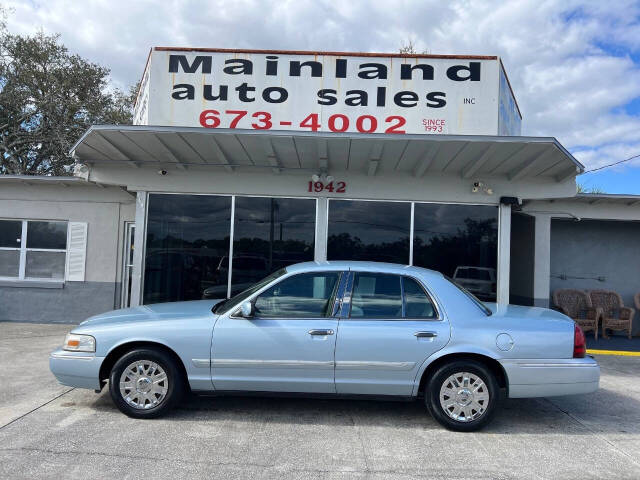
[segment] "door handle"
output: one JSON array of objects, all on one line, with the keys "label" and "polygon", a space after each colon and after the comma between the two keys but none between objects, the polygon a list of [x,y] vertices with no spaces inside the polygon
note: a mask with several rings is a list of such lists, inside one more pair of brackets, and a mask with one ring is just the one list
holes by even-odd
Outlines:
[{"label": "door handle", "polygon": [[334,334],[334,331],[330,329],[313,329],[308,332],[311,335],[323,336],[332,335]]},{"label": "door handle", "polygon": [[432,331],[418,331],[420,332],[415,332],[414,335],[415,336],[418,338],[433,338],[437,337],[437,333]]}]

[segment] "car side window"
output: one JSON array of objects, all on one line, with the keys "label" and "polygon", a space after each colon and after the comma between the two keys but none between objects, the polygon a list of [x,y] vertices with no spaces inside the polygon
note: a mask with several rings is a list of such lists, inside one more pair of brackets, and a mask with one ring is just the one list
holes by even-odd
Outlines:
[{"label": "car side window", "polygon": [[361,272],[356,272],[354,276],[354,283],[351,301],[351,311],[350,316],[353,318],[402,318],[403,310],[400,277],[396,275]]},{"label": "car side window", "polygon": [[325,317],[329,314],[335,292],[339,282],[340,272],[314,272],[294,275],[283,280],[265,291],[255,299],[255,315],[260,318],[316,318]]},{"label": "car side window", "polygon": [[410,318],[418,318],[433,319],[437,317],[437,312],[431,300],[422,287],[416,280],[408,277],[403,277],[403,284],[405,307],[405,317]]}]

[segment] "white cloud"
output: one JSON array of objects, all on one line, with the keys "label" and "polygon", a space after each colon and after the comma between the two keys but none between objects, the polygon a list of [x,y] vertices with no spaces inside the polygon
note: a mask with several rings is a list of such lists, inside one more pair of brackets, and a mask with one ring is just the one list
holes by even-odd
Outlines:
[{"label": "white cloud", "polygon": [[523,133],[529,135],[555,136],[591,168],[640,152],[640,114],[630,115],[624,112],[624,105],[640,95],[640,66],[633,60],[640,58],[640,0],[618,0],[614,3],[588,0],[522,0],[517,2],[460,0],[448,2],[422,0],[394,2],[354,0],[346,2],[298,0],[294,1],[201,1],[189,0],[157,1],[87,0],[82,2],[10,0],[5,4],[15,10],[9,21],[10,30],[28,34],[41,28],[49,33],[60,32],[64,43],[73,51],[111,68],[114,84],[121,87],[135,83],[141,74],[150,46],[198,46],[234,48],[365,51],[396,51],[405,39],[415,39],[418,49],[438,53],[501,55],[524,116]]}]

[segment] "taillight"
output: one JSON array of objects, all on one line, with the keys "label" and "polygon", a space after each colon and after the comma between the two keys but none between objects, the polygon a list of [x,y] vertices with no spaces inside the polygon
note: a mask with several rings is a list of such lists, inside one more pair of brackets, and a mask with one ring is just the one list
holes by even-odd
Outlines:
[{"label": "taillight", "polygon": [[586,353],[586,340],[585,335],[581,327],[577,324],[575,324],[574,333],[574,341],[573,358],[584,358]]}]

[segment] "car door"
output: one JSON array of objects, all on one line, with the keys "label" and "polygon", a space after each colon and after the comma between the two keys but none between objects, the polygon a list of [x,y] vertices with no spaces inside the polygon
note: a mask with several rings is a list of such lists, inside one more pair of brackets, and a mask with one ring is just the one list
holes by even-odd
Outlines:
[{"label": "car door", "polygon": [[335,377],[337,394],[365,394],[410,396],[412,392],[416,376],[425,359],[446,345],[450,336],[450,327],[419,280],[412,277],[372,272],[351,272],[349,277],[339,322],[335,358],[336,364]]},{"label": "car door", "polygon": [[334,378],[334,356],[336,333],[338,325],[338,304],[336,300],[342,272],[338,271],[298,273],[287,277],[253,297],[254,313],[251,318],[244,318],[234,309],[219,319],[214,328],[211,353],[212,363],[212,381],[216,390],[298,392],[335,393]]}]

